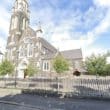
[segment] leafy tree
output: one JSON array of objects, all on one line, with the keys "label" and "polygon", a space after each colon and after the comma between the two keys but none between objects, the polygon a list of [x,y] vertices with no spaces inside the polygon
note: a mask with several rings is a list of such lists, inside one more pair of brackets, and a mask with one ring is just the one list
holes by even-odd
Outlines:
[{"label": "leafy tree", "polygon": [[110,75],[110,64],[107,64],[105,67],[105,74],[103,75]]},{"label": "leafy tree", "polygon": [[88,57],[85,62],[85,66],[88,72],[88,74],[95,75],[106,75],[110,74],[110,65],[107,64],[106,59],[106,55],[99,55],[97,56],[93,55],[89,57]]},{"label": "leafy tree", "polygon": [[14,70],[14,66],[11,62],[6,59],[0,64],[0,75],[12,74]]},{"label": "leafy tree", "polygon": [[67,60],[61,55],[57,55],[53,61],[53,66],[56,72],[59,73],[63,73],[65,71],[69,70],[69,64]]},{"label": "leafy tree", "polygon": [[24,72],[25,76],[29,75],[27,76],[32,76],[37,73],[38,73],[39,70],[38,69],[34,64],[30,63],[27,67],[27,70],[26,68]]}]

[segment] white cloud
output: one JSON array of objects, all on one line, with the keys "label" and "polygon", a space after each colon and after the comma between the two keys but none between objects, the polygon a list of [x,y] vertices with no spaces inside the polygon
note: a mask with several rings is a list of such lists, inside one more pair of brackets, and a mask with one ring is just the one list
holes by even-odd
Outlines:
[{"label": "white cloud", "polygon": [[5,52],[6,40],[3,40],[5,39],[0,37],[0,51],[4,53]]},{"label": "white cloud", "polygon": [[9,14],[5,8],[1,7],[0,6],[0,11],[3,13],[1,17],[0,15],[0,28],[5,34],[8,33],[9,27]]},{"label": "white cloud", "polygon": [[[74,38],[74,33],[73,31],[73,36],[71,36],[69,30],[67,30],[69,29],[65,30],[65,26],[58,27],[58,31],[60,28],[61,32],[60,33],[56,31],[51,37],[52,39],[53,45],[57,47],[58,49],[58,46],[60,50],[65,50],[78,48],[82,48],[84,50],[83,53],[84,51],[84,56],[90,55],[92,53],[99,53],[107,51],[107,50],[100,47],[99,49],[99,47],[95,47],[93,46],[95,41],[97,40],[95,39],[98,39],[101,35],[102,34],[108,31],[109,31],[110,27],[110,10],[107,10],[104,17],[102,18],[104,19],[101,19],[99,24],[94,28],[91,30],[90,30],[86,33],[82,34],[78,34],[79,36],[77,40],[75,39]],[[69,27],[69,25],[71,30],[72,25],[70,24],[66,25]],[[71,22],[73,21],[68,21]],[[88,17],[87,19],[89,19]],[[96,16],[97,18],[97,15]],[[63,30],[65,31],[62,31]]]},{"label": "white cloud", "polygon": [[108,7],[110,6],[110,0],[94,0],[94,2],[96,5]]},{"label": "white cloud", "polygon": [[11,0],[2,0],[0,6],[1,15],[0,16],[0,50],[3,52],[5,52],[6,44],[6,39],[8,35],[9,30],[9,26],[10,14],[9,10],[8,6],[9,8],[9,3],[11,3]]},{"label": "white cloud", "polygon": [[95,29],[95,33],[100,34],[105,32],[108,31],[109,27],[110,29],[110,9],[108,10],[107,11],[107,12],[104,19],[103,19],[97,28]]},{"label": "white cloud", "polygon": [[[110,9],[107,9],[104,16],[102,12],[103,8],[100,7],[105,7],[109,8],[110,4],[110,0],[94,0],[94,2],[98,8],[96,11],[94,7],[90,7],[88,11],[86,13],[82,13],[78,10],[66,10],[66,9],[61,11],[57,10],[53,10],[51,6],[40,8],[38,11],[36,8],[30,7],[32,8],[31,13],[31,24],[34,29],[36,29],[37,28],[36,23],[40,21],[39,20],[41,21],[44,32],[44,37],[52,43],[55,47],[60,49],[61,50],[74,49],[78,48],[82,48],[84,53],[84,56],[86,56],[93,52],[98,53],[101,51],[103,51],[103,48],[95,47],[93,47],[95,41],[100,35],[108,30],[110,26]],[[12,0],[2,0],[0,7],[1,12],[4,13],[1,17],[0,15],[0,30],[1,30],[6,34],[4,35],[8,35],[9,24],[10,20],[9,19],[11,15],[8,10],[6,6],[8,6],[8,4],[12,4],[13,6]],[[82,27],[87,27],[87,30],[93,23],[96,24],[93,22],[98,22],[97,26],[89,29],[86,33],[84,33],[76,32],[75,28],[79,25],[79,27],[84,28]],[[0,34],[0,47],[4,48],[6,41],[3,37],[7,37],[5,36],[1,36]],[[53,4],[54,6],[55,4],[56,8],[59,0],[55,0],[54,2],[52,1],[51,5]],[[85,21],[84,24],[81,25],[81,21],[80,21],[82,16],[84,16]],[[71,33],[70,31],[72,31],[72,35]]]},{"label": "white cloud", "polygon": [[108,51],[104,48],[93,46],[89,46],[91,47],[82,48],[82,51],[84,59],[87,57],[91,56],[93,54],[97,55],[100,54],[104,54]]}]

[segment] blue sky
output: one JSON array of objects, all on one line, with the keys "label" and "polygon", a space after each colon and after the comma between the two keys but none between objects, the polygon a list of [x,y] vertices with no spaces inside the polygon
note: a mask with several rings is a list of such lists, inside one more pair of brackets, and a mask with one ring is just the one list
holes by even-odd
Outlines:
[{"label": "blue sky", "polygon": [[[81,48],[83,53],[84,57],[89,55],[93,53],[97,54],[107,52],[110,48],[110,43],[109,45],[110,39],[110,0],[28,0],[30,5],[30,13],[31,11],[30,20],[30,24],[33,29],[37,29],[37,25],[40,20],[41,24],[44,34],[43,32],[43,37],[46,39],[57,48],[60,50],[64,50]],[[0,7],[0,9],[3,14],[0,15],[0,46],[3,51],[5,50],[6,42],[7,39],[9,26],[11,14],[11,9],[15,0],[1,0]]]}]

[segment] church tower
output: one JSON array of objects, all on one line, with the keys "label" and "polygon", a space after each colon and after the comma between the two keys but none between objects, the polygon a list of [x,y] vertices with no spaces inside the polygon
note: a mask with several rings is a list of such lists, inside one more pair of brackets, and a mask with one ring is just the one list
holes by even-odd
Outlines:
[{"label": "church tower", "polygon": [[27,0],[16,0],[14,4],[14,6],[12,10],[12,14],[10,23],[9,34],[9,44],[11,41],[17,43],[21,36],[23,32],[29,24],[29,6]]},{"label": "church tower", "polygon": [[29,64],[32,64],[36,68],[42,73],[43,71],[48,72],[50,73],[51,65],[50,66],[51,62],[52,58],[53,58],[57,55],[56,54],[57,51],[55,47],[54,47],[47,41],[43,38],[43,30],[42,32],[40,21],[38,26],[39,27],[35,30],[30,27],[29,23],[30,19],[30,15],[29,8],[28,0],[15,0],[14,5],[12,9],[12,12],[10,22],[9,33],[7,41],[6,52],[5,57],[14,64],[16,68],[15,67],[14,73],[13,75],[19,78],[24,78],[25,76],[25,72]]},{"label": "church tower", "polygon": [[11,19],[10,21],[9,34],[7,42],[7,52],[9,60],[11,58],[12,60],[12,54],[14,50],[17,50],[17,46],[21,37],[23,33],[29,25],[29,20],[30,14],[29,9],[28,0],[15,0],[14,7],[13,5]]}]

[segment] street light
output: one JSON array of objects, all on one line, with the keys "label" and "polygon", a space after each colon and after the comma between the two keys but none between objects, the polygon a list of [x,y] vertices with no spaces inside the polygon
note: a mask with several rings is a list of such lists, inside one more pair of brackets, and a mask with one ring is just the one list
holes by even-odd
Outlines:
[{"label": "street light", "polygon": [[17,83],[17,81],[16,83],[18,71],[18,60],[19,54],[19,50],[17,50],[16,53],[16,65],[15,63],[16,67],[15,78],[15,88]]}]

